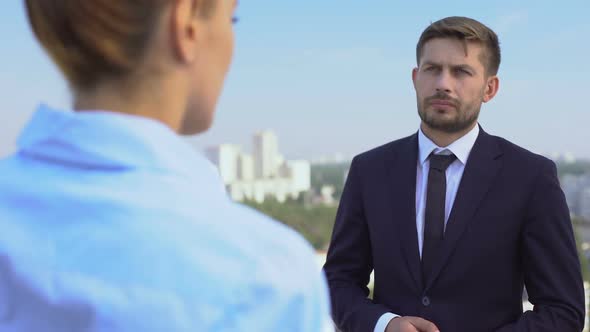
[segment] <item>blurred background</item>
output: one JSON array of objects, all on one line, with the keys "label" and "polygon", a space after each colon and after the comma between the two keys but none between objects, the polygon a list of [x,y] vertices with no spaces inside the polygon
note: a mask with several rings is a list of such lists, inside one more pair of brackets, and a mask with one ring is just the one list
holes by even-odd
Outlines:
[{"label": "blurred background", "polygon": [[[590,0],[545,1],[541,0],[507,1],[424,1],[416,2],[384,0],[280,1],[244,0],[239,3],[235,57],[212,129],[204,135],[185,139],[216,164],[232,198],[262,211],[302,233],[318,251],[318,264],[323,263],[323,254],[328,246],[337,207],[352,156],[368,149],[414,133],[419,124],[410,72],[416,63],[415,49],[420,33],[430,23],[446,16],[469,16],[482,22],[497,32],[501,42],[500,91],[494,100],[483,106],[480,121],[484,129],[556,161],[576,231],[585,278],[589,278],[586,267],[590,251],[590,106],[586,99],[590,74],[590,44],[586,41],[590,33]],[[17,135],[40,102],[67,109],[70,104],[69,92],[62,78],[33,38],[25,18],[22,1],[3,1],[0,24],[0,97],[4,106],[0,108],[0,158],[14,152]]]}]

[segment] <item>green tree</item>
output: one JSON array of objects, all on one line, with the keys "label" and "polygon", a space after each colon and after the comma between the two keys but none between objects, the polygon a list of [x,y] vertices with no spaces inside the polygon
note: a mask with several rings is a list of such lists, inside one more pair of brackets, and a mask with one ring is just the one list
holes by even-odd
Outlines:
[{"label": "green tree", "polygon": [[345,176],[350,166],[350,163],[339,163],[316,165],[312,165],[311,170],[311,186],[316,193],[320,191],[322,186],[327,185],[333,186],[335,190],[334,195],[335,199],[339,200],[344,186]]},{"label": "green tree", "polygon": [[269,197],[262,203],[258,203],[254,201],[246,201],[245,204],[283,223],[297,231],[311,243],[316,250],[324,250],[328,247],[336,213],[336,207],[319,205],[317,206],[305,206],[300,200],[288,200],[282,204],[275,199]]},{"label": "green tree", "polygon": [[557,164],[558,174],[560,177],[566,174],[579,175],[586,173],[590,173],[590,161],[578,161],[573,163],[559,162]]}]

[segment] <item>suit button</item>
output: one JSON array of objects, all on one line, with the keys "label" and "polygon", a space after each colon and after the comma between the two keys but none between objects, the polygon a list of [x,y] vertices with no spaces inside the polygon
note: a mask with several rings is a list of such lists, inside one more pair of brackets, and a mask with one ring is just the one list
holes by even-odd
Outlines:
[{"label": "suit button", "polygon": [[428,296],[424,296],[422,299],[422,304],[426,307],[428,307],[431,303],[431,302]]}]

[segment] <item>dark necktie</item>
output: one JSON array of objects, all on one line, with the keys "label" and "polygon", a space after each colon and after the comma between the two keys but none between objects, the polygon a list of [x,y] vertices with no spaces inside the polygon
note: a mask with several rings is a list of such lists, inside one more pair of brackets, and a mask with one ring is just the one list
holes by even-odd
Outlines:
[{"label": "dark necktie", "polygon": [[430,275],[436,256],[440,250],[443,242],[445,223],[446,174],[445,173],[450,164],[456,159],[456,155],[443,155],[431,154],[429,158],[430,162],[430,166],[426,191],[425,223],[424,230],[424,237],[422,255],[422,269],[424,283]]}]

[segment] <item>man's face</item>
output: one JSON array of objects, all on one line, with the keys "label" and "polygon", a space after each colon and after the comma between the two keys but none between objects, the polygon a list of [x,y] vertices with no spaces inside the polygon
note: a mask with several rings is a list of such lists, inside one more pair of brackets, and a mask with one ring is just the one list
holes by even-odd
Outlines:
[{"label": "man's face", "polygon": [[481,44],[470,42],[464,43],[458,39],[446,38],[437,38],[429,41],[424,45],[418,67],[413,70],[413,81],[417,96],[418,112],[423,124],[435,130],[447,133],[455,133],[471,129],[477,121],[482,102],[488,102],[493,96],[490,92],[490,81],[497,80],[495,76],[487,77],[485,68],[480,55],[486,50]]}]

